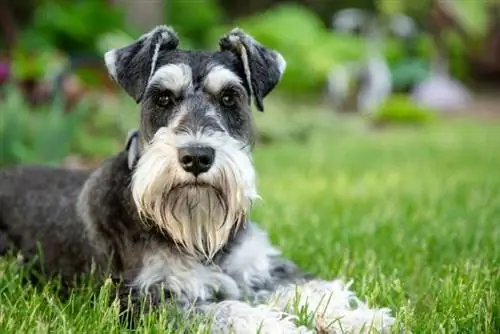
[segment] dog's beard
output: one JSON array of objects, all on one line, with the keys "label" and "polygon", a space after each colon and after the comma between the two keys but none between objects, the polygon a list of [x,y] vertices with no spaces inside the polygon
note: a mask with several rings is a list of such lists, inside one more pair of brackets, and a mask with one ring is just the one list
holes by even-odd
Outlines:
[{"label": "dog's beard", "polygon": [[[207,136],[175,135],[169,129],[161,128],[156,134],[151,143],[145,149],[132,178],[132,194],[139,213],[144,222],[155,224],[158,229],[169,236],[184,253],[198,258],[211,259],[226,244],[232,233],[241,228],[250,209],[252,202],[257,196],[255,188],[253,167],[248,153],[242,149],[241,144],[225,134]],[[216,150],[216,160],[210,170],[196,179],[179,167],[177,156],[177,147],[193,141],[206,143]]]},{"label": "dog's beard", "polygon": [[158,211],[154,217],[159,217],[167,233],[179,244],[192,255],[205,257],[210,260],[230,237],[230,233],[243,222],[244,212],[237,203],[229,203],[224,194],[218,189],[208,186],[196,186],[188,185],[175,188],[165,195],[165,199],[156,205]]}]

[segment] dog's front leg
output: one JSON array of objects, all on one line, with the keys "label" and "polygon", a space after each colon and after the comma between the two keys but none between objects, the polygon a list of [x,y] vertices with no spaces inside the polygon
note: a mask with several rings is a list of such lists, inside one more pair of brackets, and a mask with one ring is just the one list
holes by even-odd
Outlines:
[{"label": "dog's front leg", "polygon": [[119,295],[119,299],[122,310],[121,315],[129,327],[135,328],[142,315],[168,307],[169,313],[169,328],[174,328],[176,332],[184,332],[191,326],[199,326],[199,333],[224,334],[313,334],[310,330],[302,326],[296,326],[293,315],[288,314],[278,309],[263,305],[254,306],[239,300],[225,300],[220,302],[190,301],[173,296],[171,292],[158,286],[152,286],[147,293],[139,289],[121,287]]},{"label": "dog's front leg", "polygon": [[158,309],[163,304],[176,304],[176,301],[170,297],[172,297],[168,290],[163,290],[158,286],[151,287],[147,292],[139,287],[123,283],[121,283],[117,292],[117,300],[119,304],[120,314],[121,320],[126,323],[130,327],[135,327],[141,317],[141,316]]}]

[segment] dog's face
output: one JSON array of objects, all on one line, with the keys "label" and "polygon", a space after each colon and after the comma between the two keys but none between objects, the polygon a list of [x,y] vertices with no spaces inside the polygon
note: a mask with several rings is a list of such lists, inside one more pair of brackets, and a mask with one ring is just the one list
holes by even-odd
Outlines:
[{"label": "dog's face", "polygon": [[140,127],[141,153],[132,179],[132,194],[140,214],[170,236],[186,252],[194,256],[212,258],[227,241],[232,232],[241,227],[253,201],[257,196],[251,153],[254,142],[254,130],[250,107],[253,100],[258,110],[263,111],[263,99],[278,83],[285,68],[285,61],[278,52],[268,49],[240,30],[234,29],[219,41],[220,50],[215,52],[177,50],[178,40],[174,31],[167,27],[161,26],[142,36],[133,44],[109,51],[105,56],[106,64],[113,79],[132,97],[141,105]]}]

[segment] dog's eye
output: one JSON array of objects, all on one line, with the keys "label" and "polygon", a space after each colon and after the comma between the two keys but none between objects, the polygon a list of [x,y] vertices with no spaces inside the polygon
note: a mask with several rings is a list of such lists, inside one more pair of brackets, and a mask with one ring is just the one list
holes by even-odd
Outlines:
[{"label": "dog's eye", "polygon": [[175,102],[173,94],[170,94],[172,93],[168,91],[164,91],[157,94],[155,98],[155,104],[161,107],[168,107],[172,105]]},{"label": "dog's eye", "polygon": [[237,102],[237,95],[233,92],[224,92],[221,97],[221,103],[226,107],[233,107]]}]

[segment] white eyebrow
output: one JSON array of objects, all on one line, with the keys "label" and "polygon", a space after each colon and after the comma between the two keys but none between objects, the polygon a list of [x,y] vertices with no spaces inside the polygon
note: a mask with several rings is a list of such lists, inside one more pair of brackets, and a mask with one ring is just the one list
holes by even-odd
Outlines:
[{"label": "white eyebrow", "polygon": [[170,90],[175,93],[178,93],[192,84],[192,71],[190,66],[185,64],[168,64],[159,68],[153,75],[147,86],[157,85],[163,88]]},{"label": "white eyebrow", "polygon": [[216,65],[218,66],[214,66],[206,76],[204,83],[205,88],[212,93],[216,93],[223,89],[226,85],[231,84],[236,84],[241,85],[241,78],[237,74],[225,67],[221,65]]}]

